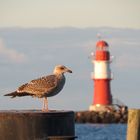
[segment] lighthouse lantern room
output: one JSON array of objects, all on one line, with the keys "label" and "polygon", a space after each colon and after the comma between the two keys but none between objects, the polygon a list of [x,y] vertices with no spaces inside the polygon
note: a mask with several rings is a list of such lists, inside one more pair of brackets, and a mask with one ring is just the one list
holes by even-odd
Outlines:
[{"label": "lighthouse lantern room", "polygon": [[106,111],[110,106],[111,108],[112,102],[112,98],[111,91],[110,82],[112,79],[112,75],[110,67],[111,60],[110,57],[109,46],[107,42],[102,40],[101,40],[97,42],[96,47],[95,53],[96,54],[92,55],[92,62],[94,65],[94,71],[91,76],[94,81],[94,91],[93,96],[94,94],[93,102],[91,106],[89,108],[90,111]]}]

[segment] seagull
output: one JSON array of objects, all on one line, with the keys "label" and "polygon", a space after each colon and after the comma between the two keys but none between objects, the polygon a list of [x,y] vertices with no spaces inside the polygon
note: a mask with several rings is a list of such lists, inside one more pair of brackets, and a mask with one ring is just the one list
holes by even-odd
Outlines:
[{"label": "seagull", "polygon": [[48,111],[48,104],[47,97],[49,97],[53,96],[57,94],[62,90],[65,83],[65,77],[64,73],[69,72],[67,73],[72,73],[72,71],[63,65],[57,65],[54,69],[53,74],[36,79],[32,80],[29,82],[22,85],[15,91],[11,93],[3,95],[6,96],[11,96],[11,98],[25,96],[30,96],[34,97],[43,98],[43,104],[42,111]]}]

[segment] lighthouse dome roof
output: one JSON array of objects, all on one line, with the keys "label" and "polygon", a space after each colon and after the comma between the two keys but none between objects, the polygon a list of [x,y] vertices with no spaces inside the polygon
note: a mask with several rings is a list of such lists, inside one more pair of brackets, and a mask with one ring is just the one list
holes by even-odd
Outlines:
[{"label": "lighthouse dome roof", "polygon": [[107,42],[103,40],[101,40],[96,43],[96,47],[101,47],[99,48],[108,47],[109,46]]}]

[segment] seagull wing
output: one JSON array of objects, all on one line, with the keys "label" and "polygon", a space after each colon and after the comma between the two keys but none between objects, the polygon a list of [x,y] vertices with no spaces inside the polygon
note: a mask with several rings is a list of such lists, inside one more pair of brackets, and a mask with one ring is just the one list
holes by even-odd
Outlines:
[{"label": "seagull wing", "polygon": [[35,95],[36,96],[42,96],[45,92],[46,94],[53,91],[57,86],[58,80],[56,76],[54,75],[48,75],[50,76],[45,76],[31,81],[31,82],[25,84],[18,88],[18,92],[24,92]]}]

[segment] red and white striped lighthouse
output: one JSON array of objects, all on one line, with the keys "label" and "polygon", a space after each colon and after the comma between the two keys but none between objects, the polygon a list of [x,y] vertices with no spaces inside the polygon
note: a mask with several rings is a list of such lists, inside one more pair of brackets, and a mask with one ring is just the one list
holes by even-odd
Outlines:
[{"label": "red and white striped lighthouse", "polygon": [[107,42],[102,40],[101,40],[97,42],[96,46],[96,50],[94,55],[92,55],[92,62],[94,65],[94,72],[92,74],[92,78],[94,81],[94,95],[93,102],[89,109],[89,110],[94,111],[106,111],[109,106],[111,106],[112,102],[112,98],[111,91],[110,82],[112,78],[112,75],[110,67],[111,60],[110,57],[109,46]]}]

